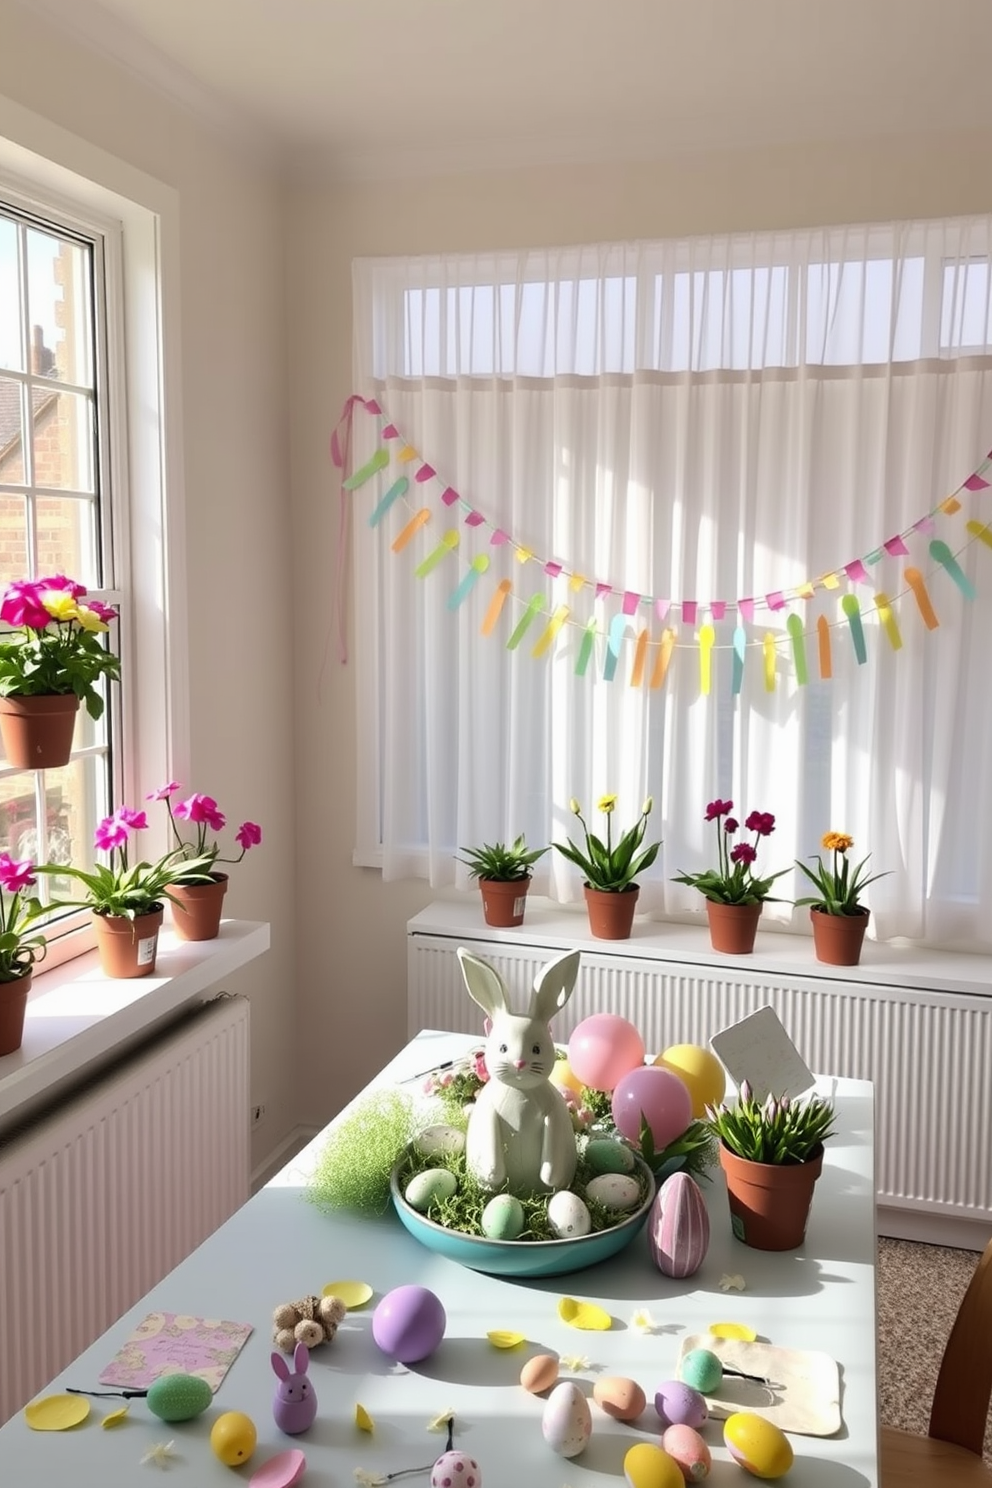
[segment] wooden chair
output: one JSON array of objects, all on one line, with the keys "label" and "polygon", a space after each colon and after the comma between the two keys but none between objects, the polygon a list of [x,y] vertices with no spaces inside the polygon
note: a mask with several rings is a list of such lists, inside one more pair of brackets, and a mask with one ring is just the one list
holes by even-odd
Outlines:
[{"label": "wooden chair", "polygon": [[935,1389],[927,1437],[922,1437],[884,1426],[880,1433],[880,1488],[955,1488],[992,1488],[992,1470],[983,1462],[982,1453],[992,1391],[992,1241],[988,1243],[963,1299],[944,1352]]}]

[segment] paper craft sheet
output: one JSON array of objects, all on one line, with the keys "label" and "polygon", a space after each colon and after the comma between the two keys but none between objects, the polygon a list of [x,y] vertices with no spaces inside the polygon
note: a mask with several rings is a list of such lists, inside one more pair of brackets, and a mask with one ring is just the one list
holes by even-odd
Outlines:
[{"label": "paper craft sheet", "polygon": [[101,1384],[134,1389],[147,1388],[165,1373],[183,1372],[203,1378],[216,1391],[253,1330],[252,1325],[167,1312],[151,1312],[137,1327],[98,1379]]},{"label": "paper craft sheet", "polygon": [[814,1436],[832,1436],[841,1428],[839,1364],[824,1352],[786,1349],[763,1343],[726,1339],[706,1333],[683,1339],[678,1360],[693,1349],[704,1348],[717,1355],[723,1365],[773,1381],[769,1387],[726,1375],[715,1394],[705,1396],[711,1417],[723,1420],[736,1411],[754,1412],[788,1432]]}]

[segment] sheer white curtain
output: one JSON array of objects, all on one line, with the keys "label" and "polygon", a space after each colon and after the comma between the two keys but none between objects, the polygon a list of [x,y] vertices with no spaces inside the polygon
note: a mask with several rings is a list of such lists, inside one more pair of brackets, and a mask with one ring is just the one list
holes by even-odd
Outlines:
[{"label": "sheer white curtain", "polygon": [[[770,872],[817,852],[824,831],[849,831],[875,871],[890,870],[868,892],[874,935],[977,948],[992,945],[992,863],[981,824],[992,820],[992,780],[983,763],[992,710],[986,675],[992,601],[992,553],[965,525],[992,518],[992,491],[960,492],[961,511],[935,514],[931,531],[913,528],[964,482],[992,447],[990,218],[501,254],[357,261],[354,267],[355,391],[373,397],[438,478],[412,487],[374,529],[367,520],[383,484],[360,488],[352,500],[359,775],[358,861],[381,863],[385,877],[426,876],[434,886],[469,883],[457,849],[525,833],[533,846],[576,834],[568,801],[576,796],[599,829],[595,800],[616,791],[618,826],[632,823],[646,794],[655,798],[648,834],[664,840],[656,866],[642,878],[641,908],[682,918],[703,911],[700,897],[670,876],[713,863],[716,837],[702,815],[716,795],[777,816],[776,832],[762,847],[758,866]],[[535,887],[565,901],[581,896],[579,872],[553,851],[539,862]],[[968,600],[928,550],[933,536],[946,542],[976,594]],[[611,678],[607,638],[626,595],[636,599]],[[860,603],[867,659],[860,664],[841,598],[852,592]],[[355,414],[354,463],[378,446],[376,420]],[[929,631],[905,575],[919,569],[940,625]],[[421,505],[432,517],[399,554],[390,541]],[[877,619],[876,593],[889,595],[902,646],[896,649]],[[414,570],[451,529],[459,545],[422,578]],[[714,627],[710,691],[701,689],[700,627]],[[664,683],[649,686],[666,627],[676,638]],[[498,583],[513,586],[491,635],[480,630]],[[453,592],[483,554],[490,562],[465,601],[453,607]],[[800,617],[809,680],[800,682],[788,617]],[[817,620],[829,623],[832,678],[820,678]],[[506,645],[535,595],[544,606],[515,650]],[[764,918],[805,929],[805,912],[770,903]],[[569,613],[544,655],[532,655],[552,614]],[[596,621],[595,651],[583,676],[576,669],[588,622]],[[746,637],[742,682],[735,691],[734,636]],[[639,632],[649,633],[641,683],[634,685]],[[766,636],[774,639],[774,689],[766,688]],[[784,897],[804,892],[799,877],[779,880]],[[890,554],[883,544],[902,534],[907,552]],[[844,573],[862,559],[864,579]]]}]

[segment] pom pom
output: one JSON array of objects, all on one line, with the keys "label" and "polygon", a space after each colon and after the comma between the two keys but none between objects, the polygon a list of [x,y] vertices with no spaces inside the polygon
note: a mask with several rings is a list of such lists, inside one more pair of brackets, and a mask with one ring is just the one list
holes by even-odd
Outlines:
[{"label": "pom pom", "polygon": [[292,1330],[298,1318],[297,1309],[291,1304],[282,1304],[275,1309],[272,1316],[274,1327],[279,1330]]},{"label": "pom pom", "polygon": [[313,1320],[305,1319],[297,1323],[294,1333],[296,1341],[305,1344],[308,1349],[315,1348],[324,1341],[324,1331],[320,1323]]},{"label": "pom pom", "polygon": [[274,1341],[277,1347],[282,1351],[288,1354],[292,1354],[295,1348],[296,1340],[294,1332],[291,1328],[281,1328],[274,1335]]}]

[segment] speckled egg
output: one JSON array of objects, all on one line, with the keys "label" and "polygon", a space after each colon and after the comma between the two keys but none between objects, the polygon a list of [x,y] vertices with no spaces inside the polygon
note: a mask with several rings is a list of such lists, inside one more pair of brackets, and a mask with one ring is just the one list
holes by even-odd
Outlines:
[{"label": "speckled egg", "polygon": [[442,1168],[431,1168],[416,1174],[411,1178],[404,1191],[405,1200],[411,1207],[420,1212],[426,1212],[432,1203],[450,1198],[457,1190],[457,1179],[450,1170]]},{"label": "speckled egg", "polygon": [[559,1362],[557,1356],[546,1354],[539,1354],[526,1361],[520,1372],[520,1384],[531,1393],[539,1394],[551,1388],[557,1383],[559,1374]]},{"label": "speckled egg", "polygon": [[679,1369],[680,1379],[705,1395],[713,1393],[721,1383],[723,1375],[723,1366],[718,1356],[710,1350],[703,1348],[697,1348],[686,1353],[680,1362]]},{"label": "speckled egg", "polygon": [[678,1466],[670,1455],[659,1446],[649,1443],[638,1443],[630,1448],[625,1455],[623,1465],[625,1479],[630,1488],[683,1488],[684,1479]]},{"label": "speckled egg", "polygon": [[654,1402],[657,1413],[664,1426],[677,1425],[687,1425],[697,1429],[705,1423],[708,1417],[708,1408],[702,1395],[695,1389],[681,1381],[669,1380],[661,1384],[655,1394]]},{"label": "speckled egg", "polygon": [[416,1136],[414,1145],[423,1156],[456,1155],[464,1151],[466,1142],[465,1133],[456,1127],[443,1123],[428,1126]]},{"label": "speckled egg", "polygon": [[178,1372],[160,1376],[149,1388],[146,1399],[151,1413],[166,1422],[180,1422],[192,1419],[199,1415],[210,1405],[212,1398],[211,1386],[202,1377]]},{"label": "speckled egg", "polygon": [[676,1462],[686,1483],[690,1484],[703,1481],[710,1473],[712,1460],[709,1447],[697,1431],[686,1425],[671,1425],[662,1434],[662,1447]]},{"label": "speckled egg", "polygon": [[482,1476],[477,1462],[465,1453],[458,1451],[448,1451],[438,1458],[432,1469],[430,1481],[431,1488],[481,1488]]},{"label": "speckled egg", "polygon": [[635,1178],[619,1173],[605,1173],[592,1179],[585,1187],[588,1198],[609,1208],[623,1212],[633,1209],[637,1204],[641,1196],[640,1186]]},{"label": "speckled egg", "polygon": [[552,1195],[548,1202],[547,1213],[550,1227],[558,1238],[565,1239],[588,1234],[591,1229],[591,1217],[583,1200],[569,1190],[562,1190]]},{"label": "speckled egg", "polygon": [[637,1382],[625,1377],[608,1376],[596,1380],[593,1390],[593,1398],[603,1411],[615,1419],[627,1422],[635,1420],[644,1410],[646,1405],[645,1392]]},{"label": "speckled egg", "polygon": [[481,1217],[481,1226],[483,1234],[489,1238],[497,1240],[516,1240],[524,1229],[525,1219],[523,1207],[519,1199],[509,1194],[500,1194],[495,1196],[486,1204]]},{"label": "speckled egg", "polygon": [[784,1475],[792,1465],[794,1457],[792,1446],[781,1429],[757,1414],[750,1412],[737,1412],[728,1417],[724,1424],[724,1441],[735,1461],[754,1476],[764,1479],[776,1479]]},{"label": "speckled egg", "polygon": [[571,1381],[563,1381],[556,1385],[548,1398],[542,1414],[542,1432],[545,1440],[555,1453],[566,1458],[572,1458],[581,1453],[588,1441],[592,1428],[591,1412],[585,1396],[580,1388]]},{"label": "speckled egg", "polygon": [[615,1173],[632,1173],[635,1165],[634,1154],[630,1148],[620,1142],[610,1139],[599,1138],[590,1140],[586,1146],[584,1154],[585,1159],[596,1174]]}]

